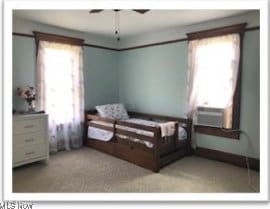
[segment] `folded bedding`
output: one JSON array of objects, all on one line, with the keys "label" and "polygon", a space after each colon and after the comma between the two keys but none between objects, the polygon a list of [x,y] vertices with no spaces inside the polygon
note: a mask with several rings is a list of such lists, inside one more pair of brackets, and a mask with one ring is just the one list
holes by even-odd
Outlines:
[{"label": "folded bedding", "polygon": [[102,141],[110,141],[113,137],[113,132],[105,130],[99,128],[91,127],[89,125],[88,130],[88,137],[91,138],[96,139]]},{"label": "folded bedding", "polygon": [[165,122],[167,123],[163,123],[159,124],[159,125],[161,129],[161,137],[173,136],[172,135],[174,134],[175,130],[175,122]]},{"label": "folded bedding", "polygon": [[[123,121],[131,123],[144,125],[152,127],[155,127],[160,126],[162,131],[163,128],[162,136],[169,136],[174,134],[175,130],[175,123],[173,122],[169,122],[165,123],[160,121],[151,121],[135,118],[128,118],[130,119],[122,120]],[[91,138],[104,141],[110,141],[113,137],[113,132],[89,126],[88,129],[88,137]],[[138,134],[147,136],[152,137],[155,135],[152,131],[148,131],[129,127],[120,125],[116,125],[116,127],[120,129],[129,131],[134,132]],[[152,148],[153,147],[153,143],[143,140],[135,138],[120,134],[116,134],[118,137],[140,143],[145,144],[148,148]],[[183,127],[179,126],[178,131],[178,140],[183,140],[187,138],[187,134],[185,129]],[[103,125],[109,127],[113,127],[113,125],[114,124],[105,122],[99,121],[94,121],[93,119],[92,123]]]}]

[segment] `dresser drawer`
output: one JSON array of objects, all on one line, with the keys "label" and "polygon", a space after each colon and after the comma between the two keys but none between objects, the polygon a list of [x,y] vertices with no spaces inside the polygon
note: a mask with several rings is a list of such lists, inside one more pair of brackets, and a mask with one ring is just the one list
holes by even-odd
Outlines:
[{"label": "dresser drawer", "polygon": [[46,126],[45,121],[45,120],[41,118],[39,118],[35,119],[19,120],[13,122],[13,133],[16,134],[21,134],[34,132],[38,132],[43,130],[43,132]]},{"label": "dresser drawer", "polygon": [[42,143],[38,144],[30,145],[26,147],[13,147],[13,163],[15,163],[32,159],[41,157],[46,156],[46,151],[47,151],[45,143]]},{"label": "dresser drawer", "polygon": [[37,161],[44,160],[48,161],[49,157],[49,153],[48,122],[48,114],[17,114],[13,115],[13,154],[12,152],[13,158],[13,167],[15,167],[30,163]]},{"label": "dresser drawer", "polygon": [[13,142],[13,147],[26,146],[27,146],[35,144],[44,143],[46,139],[45,140],[45,136],[46,136],[44,132],[33,132],[35,133],[30,133],[24,134],[14,135]]}]

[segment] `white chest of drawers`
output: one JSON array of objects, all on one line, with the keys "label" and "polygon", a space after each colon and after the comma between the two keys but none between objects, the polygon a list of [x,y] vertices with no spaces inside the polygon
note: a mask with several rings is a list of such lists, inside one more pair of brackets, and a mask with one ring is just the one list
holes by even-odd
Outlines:
[{"label": "white chest of drawers", "polygon": [[13,167],[19,166],[25,164],[37,161],[44,160],[47,162],[49,158],[49,152],[48,129],[48,115],[44,114],[30,114],[26,115],[14,115],[13,118]]}]

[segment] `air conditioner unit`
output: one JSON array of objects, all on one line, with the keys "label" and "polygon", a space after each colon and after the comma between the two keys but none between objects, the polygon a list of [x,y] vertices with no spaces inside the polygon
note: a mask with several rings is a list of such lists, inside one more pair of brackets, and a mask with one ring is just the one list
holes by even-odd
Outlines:
[{"label": "air conditioner unit", "polygon": [[197,108],[196,120],[195,120],[197,125],[202,125],[207,126],[223,128],[224,114],[224,109],[222,108],[220,108],[204,107],[201,106]]}]

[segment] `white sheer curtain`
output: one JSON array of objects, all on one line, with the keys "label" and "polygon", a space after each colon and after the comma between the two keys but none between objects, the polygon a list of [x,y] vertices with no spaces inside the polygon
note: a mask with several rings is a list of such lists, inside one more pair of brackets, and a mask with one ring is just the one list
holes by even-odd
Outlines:
[{"label": "white sheer curtain", "polygon": [[84,97],[82,52],[83,50],[81,46],[72,45],[50,42],[44,41],[40,41],[39,44],[37,62],[37,75],[38,93],[37,93],[39,109],[44,110],[49,114],[49,125],[50,147],[50,152],[56,152],[60,150],[69,150],[72,148],[79,148],[82,144],[83,123],[84,117]]},{"label": "white sheer curtain", "polygon": [[232,118],[232,111],[233,97],[235,90],[237,81],[240,52],[240,34],[231,34],[222,36],[221,36],[190,41],[188,48],[188,55],[189,59],[188,64],[189,71],[188,76],[188,116],[193,119],[195,111],[198,106],[204,106],[220,108],[225,108],[225,120],[226,126],[231,126]]}]

